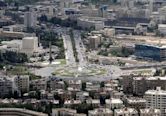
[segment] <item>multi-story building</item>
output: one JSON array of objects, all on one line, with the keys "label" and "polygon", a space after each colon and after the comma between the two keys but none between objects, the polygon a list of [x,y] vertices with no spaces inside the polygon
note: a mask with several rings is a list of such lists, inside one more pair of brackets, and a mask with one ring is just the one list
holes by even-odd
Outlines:
[{"label": "multi-story building", "polygon": [[166,36],[166,24],[160,24],[159,23],[158,28],[159,33],[165,36]]},{"label": "multi-story building", "polygon": [[39,79],[37,80],[33,80],[31,81],[32,89],[35,90],[46,90],[47,86],[47,81],[44,79]]},{"label": "multi-story building", "polygon": [[92,49],[97,49],[99,45],[100,43],[101,45],[101,37],[96,35],[95,36],[91,36],[87,37],[89,38],[89,48]]},{"label": "multi-story building", "polygon": [[68,108],[71,108],[73,106],[77,106],[81,104],[82,102],[79,100],[75,100],[71,99],[73,100],[67,100],[64,102],[64,106]]},{"label": "multi-story building", "polygon": [[82,86],[82,81],[80,80],[69,80],[68,83],[69,88],[71,88],[81,90]]},{"label": "multi-story building", "polygon": [[23,52],[27,54],[32,54],[37,51],[38,47],[38,38],[36,37],[24,37],[22,40],[22,52]]},{"label": "multi-story building", "polygon": [[20,75],[22,76],[18,76],[14,77],[14,81],[16,86],[20,92],[24,93],[29,91],[29,76],[27,75]]},{"label": "multi-story building", "polygon": [[158,86],[156,90],[150,90],[146,91],[144,97],[146,100],[146,107],[149,108],[155,108],[160,110],[161,112],[161,116],[166,116],[166,91],[165,90],[161,90],[160,86],[159,88]]},{"label": "multi-story building", "polygon": [[133,76],[131,75],[126,75],[122,77],[123,91],[124,93],[131,94],[133,93],[133,83],[132,85],[133,81]]},{"label": "multi-story building", "polygon": [[0,116],[49,116],[47,114],[39,112],[29,110],[25,109],[17,108],[0,108]]},{"label": "multi-story building", "polygon": [[91,92],[98,91],[100,89],[100,85],[101,84],[97,83],[86,82],[86,91]]},{"label": "multi-story building", "polygon": [[114,109],[119,109],[123,107],[123,101],[119,99],[113,98],[109,99],[106,99],[105,101],[107,109],[108,108],[113,110]]},{"label": "multi-story building", "polygon": [[35,27],[36,26],[37,18],[34,12],[29,11],[25,13],[24,16],[24,23],[25,27]]},{"label": "multi-story building", "polygon": [[99,108],[97,109],[96,109],[88,111],[88,116],[113,116],[113,114],[112,110],[111,110],[107,108]]},{"label": "multi-story building", "polygon": [[98,108],[100,105],[100,100],[98,99],[87,99],[86,102],[87,104],[92,105],[93,108]]},{"label": "multi-story building", "polygon": [[99,30],[104,28],[104,19],[99,17],[80,17],[79,19],[78,17],[77,23],[78,21],[77,25],[84,29],[92,29]]},{"label": "multi-story building", "polygon": [[13,81],[6,77],[2,77],[4,78],[0,78],[0,97],[5,97],[7,95],[11,95],[9,94],[13,93]]},{"label": "multi-story building", "polygon": [[166,60],[166,46],[158,46],[152,45],[140,44],[136,44],[135,47],[135,55],[138,59],[139,58],[147,60],[164,61]]},{"label": "multi-story building", "polygon": [[87,99],[89,96],[89,92],[81,91],[82,92],[77,92],[76,95],[76,99],[79,100],[83,101]]},{"label": "multi-story building", "polygon": [[140,109],[140,116],[161,116],[161,111],[159,109],[147,108],[145,109]]},{"label": "multi-story building", "polygon": [[125,101],[125,106],[128,107],[138,109],[142,109],[146,108],[146,100],[142,98],[136,97],[129,97],[131,98],[126,98]]},{"label": "multi-story building", "polygon": [[115,109],[114,114],[114,116],[138,116],[138,111],[132,108],[123,108],[121,109]]},{"label": "multi-story building", "polygon": [[149,89],[153,89],[157,87],[158,86],[159,86],[164,90],[166,90],[166,85],[165,87],[166,82],[166,78],[164,77],[134,77],[133,80],[133,84],[132,82],[133,88],[133,92],[135,95],[139,95],[140,96],[144,95],[145,91],[147,91]]},{"label": "multi-story building", "polygon": [[60,89],[64,89],[65,88],[65,84],[64,81],[58,81],[55,79],[51,79],[50,82],[50,86],[51,90]]}]

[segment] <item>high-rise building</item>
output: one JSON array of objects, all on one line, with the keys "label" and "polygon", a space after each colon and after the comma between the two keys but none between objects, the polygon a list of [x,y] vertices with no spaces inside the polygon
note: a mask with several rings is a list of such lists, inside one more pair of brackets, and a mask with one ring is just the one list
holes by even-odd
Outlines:
[{"label": "high-rise building", "polygon": [[13,81],[10,79],[6,77],[2,77],[4,78],[0,78],[0,97],[5,97],[7,95],[11,95],[9,94],[13,93]]},{"label": "high-rise building", "polygon": [[101,44],[101,37],[96,35],[94,36],[89,36],[89,48],[93,49],[97,49],[99,44]]},{"label": "high-rise building", "polygon": [[146,107],[149,108],[155,108],[160,110],[161,112],[161,116],[166,116],[166,91],[165,90],[161,90],[160,86],[159,88],[158,86],[156,90],[149,90],[145,92],[145,96],[144,97],[146,100]]},{"label": "high-rise building", "polygon": [[14,79],[15,84],[19,91],[25,93],[23,92],[28,92],[29,90],[29,76],[27,75],[23,75],[21,76],[16,76]]},{"label": "high-rise building", "polygon": [[149,3],[149,8],[151,14],[153,12],[153,8],[154,0],[150,0]]},{"label": "high-rise building", "polygon": [[25,13],[24,16],[24,23],[25,27],[35,27],[36,26],[37,18],[34,12],[29,11]]}]

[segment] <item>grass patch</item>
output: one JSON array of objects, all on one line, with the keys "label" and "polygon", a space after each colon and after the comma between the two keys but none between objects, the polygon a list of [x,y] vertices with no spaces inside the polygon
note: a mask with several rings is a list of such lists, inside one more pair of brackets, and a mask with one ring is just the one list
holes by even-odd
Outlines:
[{"label": "grass patch", "polygon": [[66,64],[66,60],[64,59],[60,59],[57,61],[59,61],[61,65],[65,65]]},{"label": "grass patch", "polygon": [[28,75],[29,73],[28,68],[27,67],[19,66],[13,66],[7,69],[7,73],[13,75]]}]

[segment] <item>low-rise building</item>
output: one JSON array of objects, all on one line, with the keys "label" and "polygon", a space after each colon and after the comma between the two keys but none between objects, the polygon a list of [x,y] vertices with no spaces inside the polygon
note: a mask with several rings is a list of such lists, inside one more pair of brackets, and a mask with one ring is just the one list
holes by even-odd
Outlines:
[{"label": "low-rise building", "polygon": [[84,101],[85,100],[89,97],[89,93],[88,92],[80,91],[82,92],[77,92],[76,95],[76,99],[79,100]]},{"label": "low-rise building", "polygon": [[69,108],[74,105],[74,106],[82,104],[81,103],[81,101],[79,100],[67,100],[64,102],[64,106],[68,108]]},{"label": "low-rise building", "polygon": [[35,90],[46,90],[47,86],[47,81],[44,79],[39,79],[37,80],[33,80],[31,81],[32,89]]},{"label": "low-rise building", "polygon": [[127,107],[138,109],[142,109],[146,108],[146,100],[142,98],[136,97],[129,97],[131,98],[126,98],[125,101],[126,108]]},{"label": "low-rise building", "polygon": [[113,98],[109,99],[106,99],[105,101],[107,109],[108,108],[113,110],[114,109],[119,109],[123,107],[124,105],[123,106],[123,101],[119,99]]},{"label": "low-rise building", "polygon": [[76,89],[81,90],[82,86],[82,81],[80,80],[69,80],[68,83],[68,87]]},{"label": "low-rise building", "polygon": [[145,109],[140,109],[140,116],[161,116],[161,111],[159,109],[147,108]]},{"label": "low-rise building", "polygon": [[65,88],[65,84],[64,81],[59,81],[55,79],[51,78],[50,81],[50,86],[51,90],[60,89],[64,89]]},{"label": "low-rise building", "polygon": [[114,116],[138,116],[138,111],[132,108],[123,108],[121,109],[115,109],[114,114]]},{"label": "low-rise building", "polygon": [[84,29],[91,29],[100,30],[104,28],[104,21],[105,19],[98,17],[80,17],[79,19],[78,17],[77,24],[77,25]]},{"label": "low-rise building", "polygon": [[166,36],[166,24],[160,24],[159,23],[158,28],[159,33],[165,36]]},{"label": "low-rise building", "polygon": [[86,102],[88,104],[93,106],[91,107],[98,108],[100,105],[100,100],[98,99],[87,99]]},{"label": "low-rise building", "polygon": [[86,82],[86,91],[90,92],[94,92],[99,90],[100,89],[100,85],[101,84],[97,83]]},{"label": "low-rise building", "polygon": [[111,110],[107,108],[99,108],[97,109],[96,109],[88,111],[88,116],[113,116],[113,114],[112,110]]}]

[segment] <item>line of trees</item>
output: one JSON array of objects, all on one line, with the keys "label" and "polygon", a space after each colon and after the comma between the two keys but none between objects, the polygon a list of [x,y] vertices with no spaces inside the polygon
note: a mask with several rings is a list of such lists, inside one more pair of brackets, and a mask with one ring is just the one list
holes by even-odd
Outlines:
[{"label": "line of trees", "polygon": [[76,48],[74,37],[72,28],[71,30],[69,30],[71,40],[73,49],[74,55],[76,62],[79,62],[78,55]]},{"label": "line of trees", "polygon": [[19,53],[11,51],[8,51],[4,52],[0,51],[0,62],[15,63],[23,63],[28,62],[28,56],[27,55],[23,53]]}]

